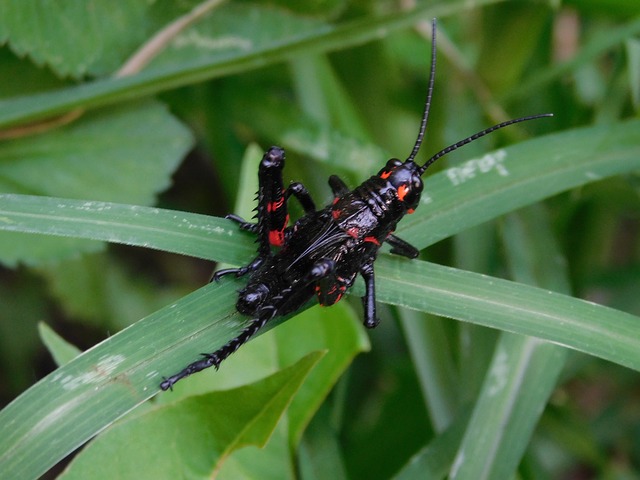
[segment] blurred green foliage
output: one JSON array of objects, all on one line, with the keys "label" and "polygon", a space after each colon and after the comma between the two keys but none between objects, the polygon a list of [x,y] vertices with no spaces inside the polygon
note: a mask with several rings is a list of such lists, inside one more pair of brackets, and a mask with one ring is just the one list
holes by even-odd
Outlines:
[{"label": "blurred green foliage", "polygon": [[[248,213],[255,188],[255,152],[246,153],[248,144],[281,145],[287,150],[286,180],[303,181],[319,204],[331,198],[325,178],[336,172],[353,186],[378,170],[388,156],[406,157],[414,143],[422,111],[429,68],[430,17],[438,16],[438,68],[429,128],[421,158],[494,123],[523,115],[553,111],[554,118],[519,125],[474,143],[438,162],[433,171],[456,166],[500,147],[535,138],[544,146],[544,166],[582,147],[592,149],[601,171],[585,171],[574,189],[546,187],[564,192],[532,205],[523,189],[513,192],[513,204],[488,205],[489,212],[510,213],[480,224],[464,217],[454,237],[431,230],[429,238],[442,239],[423,252],[421,259],[544,288],[640,316],[640,184],[634,164],[608,172],[607,164],[640,156],[638,122],[640,9],[637,0],[396,2],[391,0],[249,1],[226,2],[179,35],[138,75],[122,78],[112,76],[131,54],[161,28],[196,5],[196,1],[169,2],[84,0],[45,5],[36,0],[0,4],[0,129],[0,192],[148,206],[219,216],[231,211]],[[183,476],[210,478],[451,478],[640,478],[639,378],[637,371],[534,338],[380,304],[381,326],[368,333],[372,351],[352,358],[369,345],[359,324],[359,299],[354,295],[338,307],[310,310],[245,346],[218,371],[199,375],[114,424],[73,461],[63,477],[153,478]],[[55,368],[44,343],[59,361],[76,351],[55,334],[84,350],[150,314],[172,319],[177,329],[155,330],[138,323],[139,383],[114,393],[113,398],[132,394],[131,407],[154,393],[155,378],[145,376],[143,346],[157,335],[178,335],[183,319],[203,319],[219,304],[203,291],[184,297],[207,281],[212,265],[195,258],[84,239],[0,231],[0,405],[6,405]],[[0,452],[0,466],[32,464],[25,476],[40,474],[65,455],[18,458],[28,436]],[[18,130],[72,110],[80,117],[64,126],[39,133]],[[210,343],[202,336],[196,346],[186,343],[169,368],[175,371]],[[219,323],[225,323],[234,298],[232,287],[221,287]],[[450,218],[457,223],[455,200],[491,196],[493,191],[450,195]],[[534,163],[539,151],[528,151],[532,179],[544,176]],[[117,450],[120,436],[137,439],[136,449]],[[408,240],[422,247],[428,242],[407,224]],[[582,127],[593,127],[592,145],[579,134]],[[439,216],[426,203],[416,215]],[[177,301],[183,315],[160,308]],[[216,415],[209,402],[219,402],[227,416]],[[538,337],[554,339],[553,331],[542,327]],[[111,420],[91,425],[94,434],[117,418]],[[626,339],[602,346],[616,352]],[[189,440],[188,425],[202,427]],[[329,349],[321,360],[308,352]],[[241,402],[242,396],[265,399],[261,402]],[[210,258],[226,260],[221,249]]]}]

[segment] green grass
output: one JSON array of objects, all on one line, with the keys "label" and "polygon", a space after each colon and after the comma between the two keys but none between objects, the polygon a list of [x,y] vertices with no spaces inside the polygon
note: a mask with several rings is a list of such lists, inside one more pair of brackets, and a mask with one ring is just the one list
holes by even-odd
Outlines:
[{"label": "green grass", "polygon": [[[6,307],[0,316],[0,399],[0,471],[12,478],[37,478],[91,439],[58,476],[62,478],[327,478],[387,478],[522,479],[563,478],[584,470],[599,478],[634,478],[640,475],[640,449],[634,440],[640,420],[633,408],[640,367],[640,330],[637,172],[640,168],[640,122],[636,117],[639,13],[633,2],[595,0],[557,11],[537,2],[444,2],[401,11],[363,2],[327,1],[313,7],[283,0],[274,5],[228,2],[179,36],[137,76],[116,79],[111,76],[137,46],[187,10],[142,1],[115,8],[97,3],[88,18],[83,5],[45,16],[36,30],[30,0],[0,11],[0,37],[9,43],[1,50],[0,126],[13,128],[82,107],[81,118],[63,127],[21,137],[12,129],[0,145],[0,259],[4,266],[0,296]],[[360,280],[347,300],[329,309],[308,305],[301,313],[277,320],[216,370],[197,374],[158,396],[160,380],[236,336],[247,322],[234,308],[239,279],[206,285],[201,260],[241,266],[255,255],[254,239],[221,217],[227,208],[249,217],[256,188],[256,169],[263,149],[274,143],[287,148],[286,178],[303,181],[319,204],[331,197],[325,179],[338,172],[352,187],[380,169],[389,156],[406,157],[416,137],[428,76],[429,38],[410,27],[439,16],[439,64],[429,128],[420,158],[504,118],[551,111],[556,116],[511,127],[451,154],[427,175],[420,208],[401,222],[396,233],[424,252],[412,261],[383,252],[375,264],[381,326],[367,333],[361,325]],[[44,344],[59,366],[52,371],[32,374]],[[554,60],[560,42],[575,36],[574,50],[563,60]]]}]

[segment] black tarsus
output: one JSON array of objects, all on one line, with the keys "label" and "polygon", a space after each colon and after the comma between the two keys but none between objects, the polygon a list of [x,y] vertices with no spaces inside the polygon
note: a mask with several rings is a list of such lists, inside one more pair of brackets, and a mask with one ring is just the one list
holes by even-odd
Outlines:
[{"label": "black tarsus", "polygon": [[361,298],[364,311],[364,326],[368,328],[374,328],[378,325],[379,321],[376,315],[375,284],[375,280],[373,260],[363,266],[360,271],[365,283],[365,295]]}]

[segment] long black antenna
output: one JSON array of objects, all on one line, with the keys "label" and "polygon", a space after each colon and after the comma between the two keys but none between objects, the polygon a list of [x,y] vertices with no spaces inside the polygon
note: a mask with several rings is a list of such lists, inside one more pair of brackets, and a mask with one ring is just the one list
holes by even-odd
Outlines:
[{"label": "long black antenna", "polygon": [[521,122],[546,117],[552,117],[553,113],[547,113],[545,114],[540,114],[509,120],[493,126],[479,132],[451,145],[443,149],[431,157],[418,171],[421,176],[430,165],[443,156],[477,139],[504,127]]},{"label": "long black antenna", "polygon": [[426,130],[430,110],[432,94],[435,80],[436,62],[436,18],[432,18],[432,42],[430,75],[428,84],[427,97],[418,136],[412,151],[406,161],[409,162],[414,160],[421,146]]}]

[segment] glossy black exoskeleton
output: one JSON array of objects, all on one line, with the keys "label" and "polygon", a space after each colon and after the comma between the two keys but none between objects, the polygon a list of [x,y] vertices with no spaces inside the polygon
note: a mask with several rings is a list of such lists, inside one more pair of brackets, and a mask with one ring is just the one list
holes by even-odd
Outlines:
[{"label": "glossy black exoskeleton", "polygon": [[[365,282],[365,294],[362,298],[364,310],[364,325],[371,329],[379,323],[376,314],[374,263],[382,243],[390,244],[392,253],[411,258],[418,256],[418,250],[393,234],[399,221],[418,206],[423,186],[422,176],[428,167],[442,156],[487,134],[511,124],[552,115],[546,114],[524,117],[504,122],[477,133],[438,152],[422,165],[414,163],[426,130],[435,76],[436,50],[435,19],[433,25],[430,75],[426,102],[417,140],[407,160],[390,159],[378,173],[351,191],[337,176],[331,176],[328,181],[335,198],[331,204],[318,211],[303,184],[293,183],[285,189],[282,176],[285,160],[284,150],[273,146],[264,155],[259,168],[259,187],[256,223],[247,222],[234,214],[227,217],[237,222],[240,228],[258,234],[258,256],[247,266],[219,271],[212,278],[217,281],[225,275],[250,276],[247,285],[240,291],[236,306],[238,311],[252,318],[247,327],[235,338],[222,347],[188,366],[177,374],[165,379],[160,386],[163,390],[169,389],[178,381],[194,373],[212,366],[216,367],[260,330],[270,320],[296,311],[315,295],[321,305],[328,306],[338,302],[360,273]],[[305,214],[290,227],[287,202],[291,195],[298,199]]]}]

